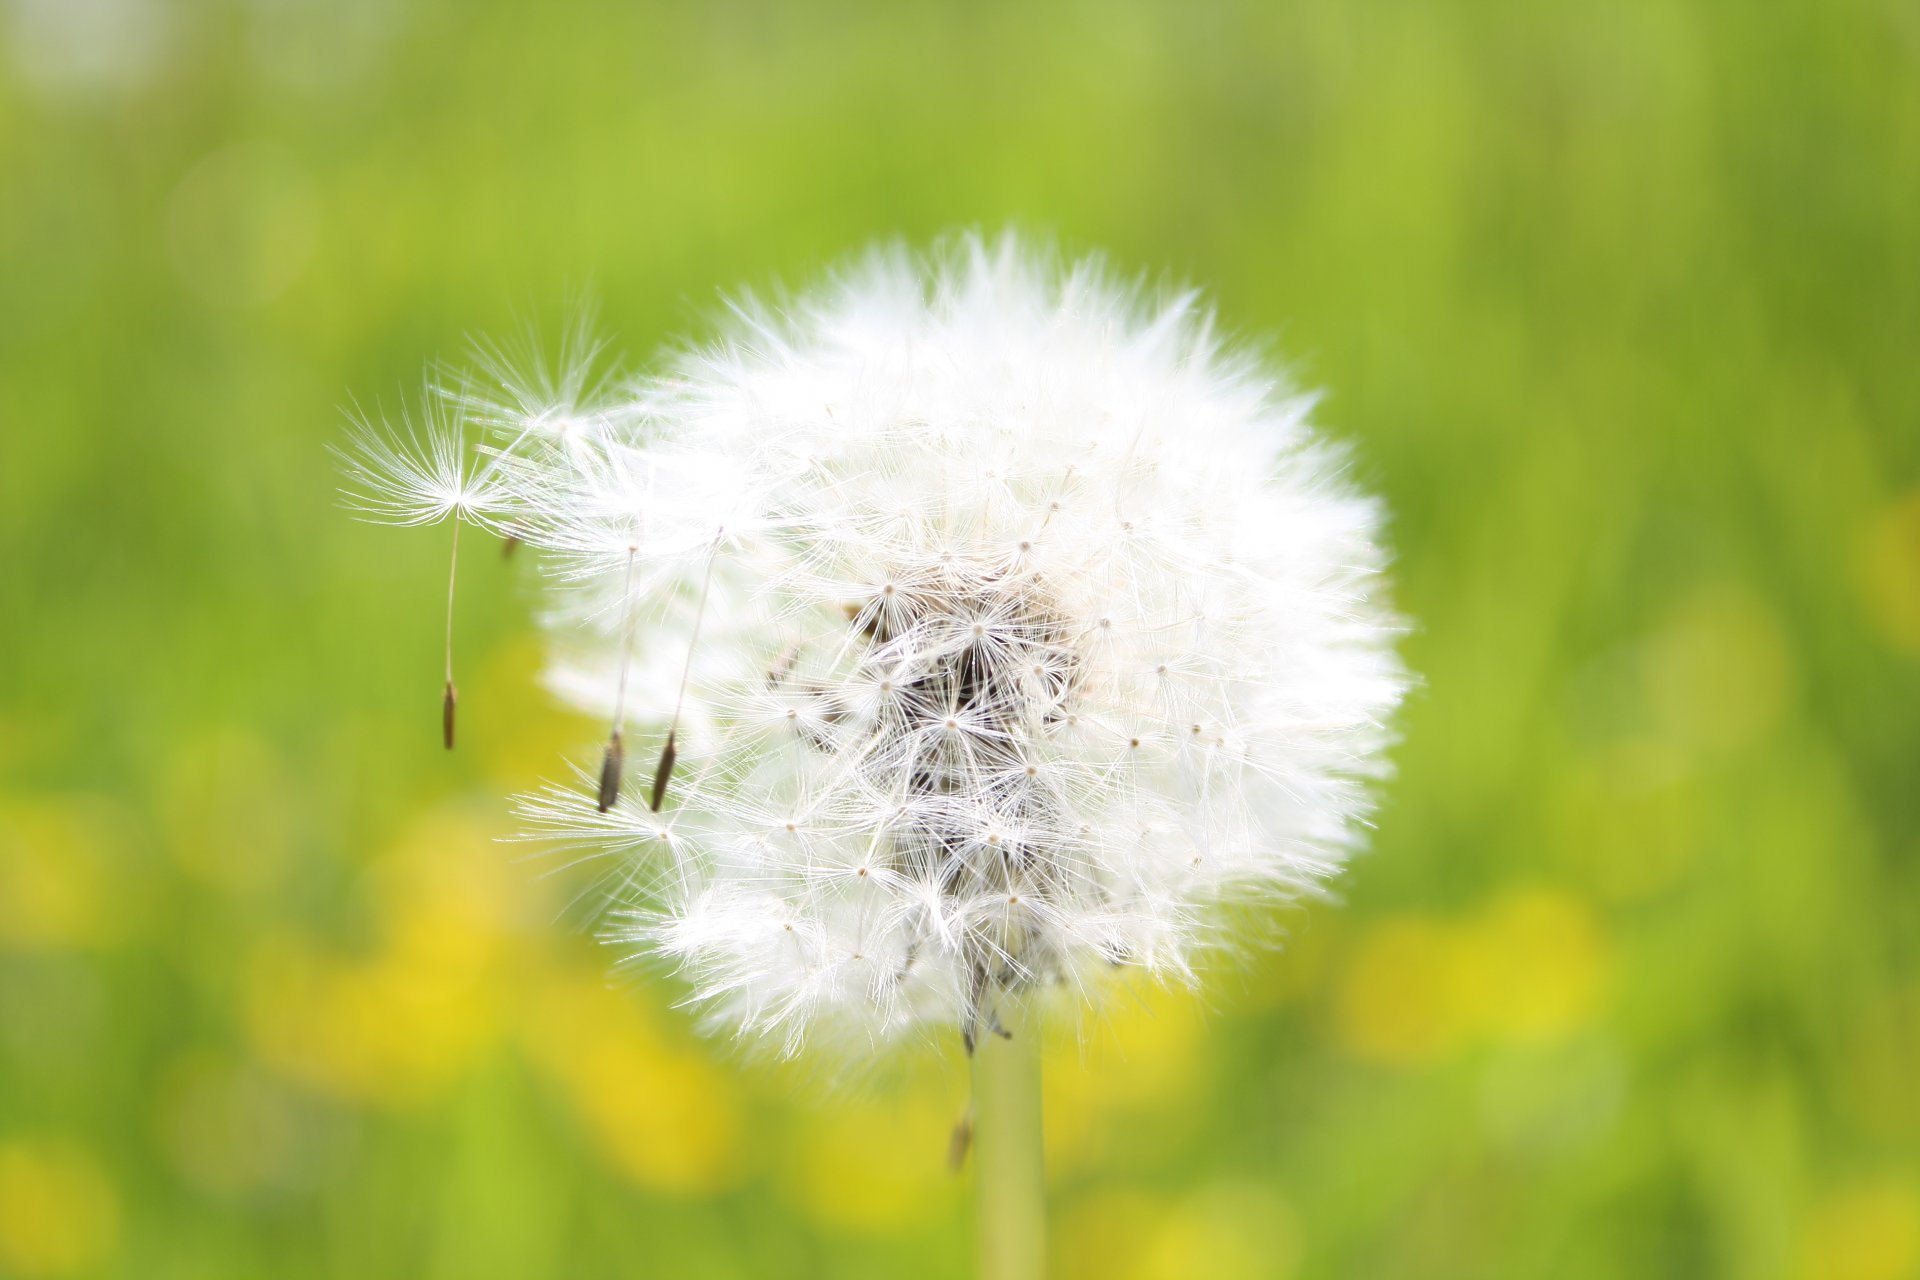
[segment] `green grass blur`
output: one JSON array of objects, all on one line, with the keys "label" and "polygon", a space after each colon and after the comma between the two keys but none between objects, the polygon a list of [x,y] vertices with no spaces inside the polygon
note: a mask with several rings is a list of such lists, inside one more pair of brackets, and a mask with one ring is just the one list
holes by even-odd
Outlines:
[{"label": "green grass blur", "polygon": [[437,746],[443,541],[351,522],[324,452],[347,397],[394,402],[429,359],[533,317],[551,332],[583,290],[633,358],[702,327],[719,287],[799,280],[874,237],[1018,224],[1211,289],[1229,328],[1270,339],[1327,398],[1322,417],[1391,504],[1409,660],[1422,674],[1373,850],[1345,880],[1346,903],[1289,917],[1290,944],[1188,998],[1148,995],[1049,1067],[1055,1251],[1062,1277],[1731,1277],[1893,1280],[1920,1275],[1920,18],[1911,0],[1149,4],[513,4],[488,0],[0,0],[0,1275],[27,1277],[959,1276],[969,1273],[968,1186],[942,1167],[965,1087],[957,1053],[932,1054],[866,1093],[837,1097],[694,1040],[664,978],[617,983],[568,898],[586,883],[520,859],[502,797],[589,753],[596,729],[548,711],[534,685],[527,566],[473,556],[460,611],[464,747]]}]

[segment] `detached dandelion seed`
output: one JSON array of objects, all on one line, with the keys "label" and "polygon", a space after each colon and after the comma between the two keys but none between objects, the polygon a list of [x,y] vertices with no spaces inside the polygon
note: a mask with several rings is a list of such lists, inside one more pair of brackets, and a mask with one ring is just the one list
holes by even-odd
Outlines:
[{"label": "detached dandelion seed", "polygon": [[[861,1059],[928,1028],[957,1036],[973,1061],[976,1097],[954,1147],[979,1167],[984,1273],[1036,1275],[1042,1237],[1037,1030],[1041,1013],[1094,1005],[1120,969],[1185,984],[1236,943],[1224,907],[1310,894],[1357,848],[1406,677],[1392,650],[1400,624],[1385,601],[1379,507],[1346,479],[1344,455],[1308,426],[1313,400],[1219,337],[1194,294],[1161,295],[1118,281],[1096,262],[1060,264],[1008,238],[961,240],[928,257],[880,250],[815,292],[774,302],[737,301],[718,341],[675,357],[664,372],[619,387],[545,374],[454,398],[494,443],[483,493],[432,508],[406,483],[404,511],[513,511],[512,532],[540,557],[551,587],[552,686],[566,702],[613,720],[597,796],[547,791],[524,805],[539,832],[635,862],[613,911],[613,940],[677,965],[713,1029],[775,1052]],[[673,781],[672,835],[646,836],[640,815],[616,806],[628,702],[665,732],[647,807],[657,814]]]},{"label": "detached dandelion seed", "polygon": [[452,525],[447,592],[444,650],[444,677],[441,716],[443,746],[450,751],[455,747],[458,694],[454,674],[453,647],[460,527],[467,522],[492,528],[506,501],[506,492],[497,480],[497,460],[480,456],[469,443],[462,422],[430,394],[421,398],[417,421],[412,410],[403,409],[397,424],[382,425],[355,410],[350,416],[349,443],[333,450],[349,483],[343,490],[348,507],[371,521],[415,527],[446,522]]}]

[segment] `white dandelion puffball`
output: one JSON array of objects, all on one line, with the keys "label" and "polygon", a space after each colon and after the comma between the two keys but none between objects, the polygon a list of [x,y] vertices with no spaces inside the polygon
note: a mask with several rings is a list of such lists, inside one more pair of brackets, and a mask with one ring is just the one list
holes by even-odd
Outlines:
[{"label": "white dandelion puffball", "polygon": [[857,1053],[915,1027],[994,1029],[1000,999],[1052,986],[1092,995],[1116,967],[1190,981],[1200,957],[1225,943],[1224,906],[1294,896],[1326,881],[1355,847],[1405,678],[1391,647],[1400,625],[1384,600],[1378,506],[1343,479],[1342,455],[1308,427],[1310,398],[1284,390],[1254,358],[1224,347],[1192,295],[1163,297],[1114,280],[1095,262],[1063,267],[1007,238],[963,241],[929,257],[877,251],[820,290],[773,304],[738,304],[721,339],[598,401],[578,382],[458,393],[466,415],[491,433],[497,525],[541,551],[555,586],[553,688],[617,730],[599,793],[556,787],[526,806],[545,833],[617,851],[625,887],[614,933],[634,951],[676,964],[717,1027],[787,1052],[823,1040]]}]

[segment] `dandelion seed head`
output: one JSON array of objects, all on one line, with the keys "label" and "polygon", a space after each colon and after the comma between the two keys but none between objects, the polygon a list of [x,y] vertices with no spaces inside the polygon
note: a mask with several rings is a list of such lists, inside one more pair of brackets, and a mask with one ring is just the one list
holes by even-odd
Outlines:
[{"label": "dandelion seed head", "polygon": [[[1310,399],[1219,338],[1200,302],[1119,283],[1096,262],[1060,265],[1008,238],[964,241],[928,258],[882,250],[810,294],[735,303],[716,342],[678,355],[664,373],[619,386],[535,379],[460,396],[501,438],[492,472],[551,577],[552,689],[577,708],[608,715],[625,665],[634,745],[675,732],[679,763],[658,818],[631,792],[601,813],[591,792],[546,791],[524,807],[543,832],[641,864],[611,917],[620,943],[678,966],[715,1027],[786,1054],[813,1043],[857,1054],[917,1029],[990,1027],[1000,997],[1047,988],[1095,999],[1117,966],[1188,982],[1229,937],[1222,907],[1313,891],[1355,850],[1406,679],[1391,647],[1400,624],[1384,601],[1379,507],[1346,479],[1342,454],[1309,428]],[[533,431],[549,400],[592,430]]]}]

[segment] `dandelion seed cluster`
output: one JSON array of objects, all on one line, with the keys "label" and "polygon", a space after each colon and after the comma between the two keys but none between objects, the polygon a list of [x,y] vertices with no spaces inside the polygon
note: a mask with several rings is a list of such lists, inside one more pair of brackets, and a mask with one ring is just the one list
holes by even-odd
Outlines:
[{"label": "dandelion seed cluster", "polygon": [[1116,966],[1184,980],[1225,937],[1224,906],[1311,891],[1354,849],[1405,679],[1391,649],[1399,624],[1383,602],[1378,506],[1343,479],[1341,454],[1309,429],[1310,398],[1287,391],[1253,358],[1222,343],[1193,295],[1163,296],[1117,282],[1097,264],[1061,265],[1008,239],[963,242],[930,257],[880,251],[818,291],[771,304],[739,303],[719,341],[676,357],[666,372],[595,395],[582,377],[465,384],[451,400],[493,443],[466,507],[540,551],[552,582],[553,687],[569,703],[612,720],[636,770],[671,729],[678,763],[657,789],[558,785],[524,806],[539,832],[619,856],[616,936],[634,951],[674,961],[717,1026],[788,1052],[819,1041],[858,1051],[918,1026],[958,1026],[970,1046],[1006,994],[1059,986],[1092,995]]}]

